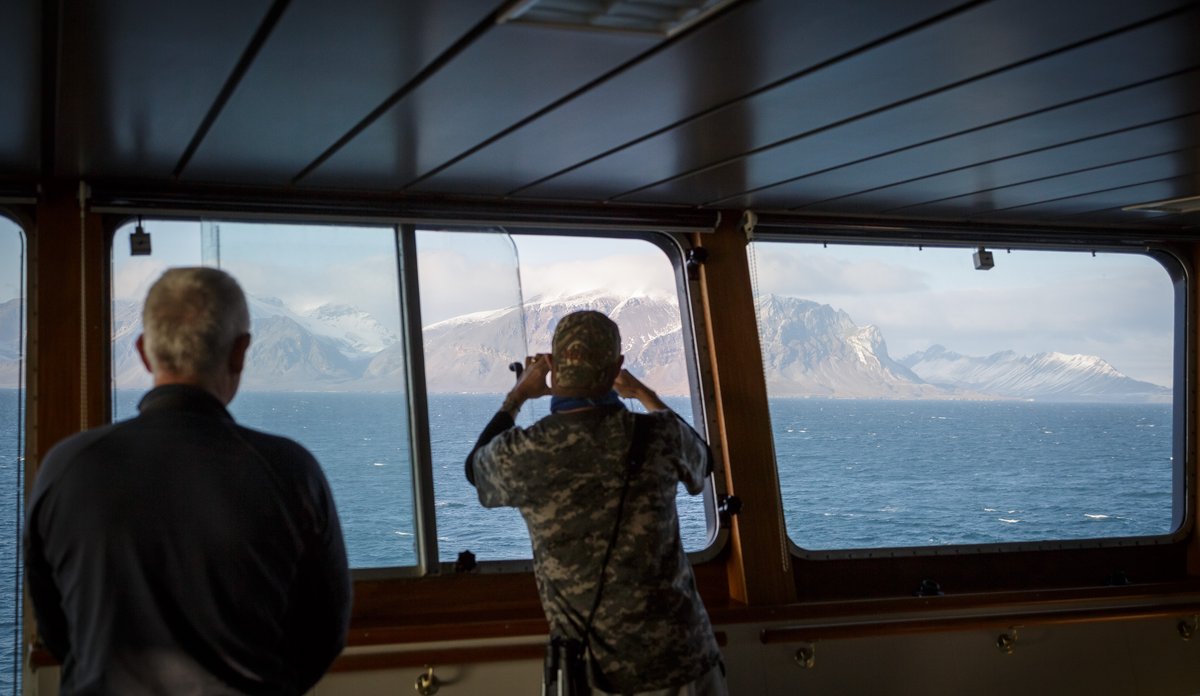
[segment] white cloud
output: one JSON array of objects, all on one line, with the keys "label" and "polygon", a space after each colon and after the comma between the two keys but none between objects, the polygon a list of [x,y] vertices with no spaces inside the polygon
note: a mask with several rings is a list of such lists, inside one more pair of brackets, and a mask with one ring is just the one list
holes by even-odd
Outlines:
[{"label": "white cloud", "polygon": [[517,274],[510,256],[502,261],[468,257],[462,253],[448,249],[428,249],[418,255],[421,302],[422,323],[429,324],[458,315],[493,309],[498,309],[515,305],[519,298]]},{"label": "white cloud", "polygon": [[114,265],[113,272],[112,290],[114,299],[135,301],[139,303],[143,302],[150,287],[168,267],[168,263],[162,259],[150,257],[133,257],[124,260]]},{"label": "white cloud", "polygon": [[875,259],[852,261],[832,255],[813,254],[810,247],[787,248],[790,245],[772,245],[768,247],[757,246],[752,260],[760,294],[776,294],[800,297],[873,295],[880,293],[911,293],[928,289],[925,272],[908,266]]},{"label": "white cloud", "polygon": [[630,254],[591,259],[572,260],[538,265],[523,265],[521,271],[525,298],[564,296],[598,290],[606,290],[618,296],[644,296],[675,297],[676,293],[673,269],[668,259],[659,252],[648,254]]},{"label": "white cloud", "polygon": [[24,246],[20,229],[6,218],[0,215],[0,303],[22,295],[21,281],[22,269],[24,262]]},{"label": "white cloud", "polygon": [[320,258],[288,258],[279,263],[238,261],[225,264],[225,268],[236,277],[247,293],[255,296],[278,298],[295,311],[303,312],[325,304],[345,304],[367,312],[393,331],[399,331],[399,293],[395,256],[377,254],[334,263],[323,263]]},{"label": "white cloud", "polygon": [[457,315],[512,306],[522,299],[558,297],[599,290],[625,296],[651,295],[673,297],[675,293],[674,271],[669,260],[661,250],[642,240],[604,240],[551,236],[527,236],[515,238],[520,251],[519,276],[517,269],[517,257],[507,237],[496,235],[438,232],[418,236],[423,322],[427,324]]}]

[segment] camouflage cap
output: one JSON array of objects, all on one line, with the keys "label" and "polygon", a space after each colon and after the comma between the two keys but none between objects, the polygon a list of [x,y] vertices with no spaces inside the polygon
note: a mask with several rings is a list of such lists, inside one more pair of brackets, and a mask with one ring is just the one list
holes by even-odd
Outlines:
[{"label": "camouflage cap", "polygon": [[616,324],[600,311],[586,310],[568,314],[559,321],[554,333],[552,350],[554,369],[554,386],[556,390],[576,394],[590,393],[611,387],[610,370],[621,357],[621,344],[619,330]]}]

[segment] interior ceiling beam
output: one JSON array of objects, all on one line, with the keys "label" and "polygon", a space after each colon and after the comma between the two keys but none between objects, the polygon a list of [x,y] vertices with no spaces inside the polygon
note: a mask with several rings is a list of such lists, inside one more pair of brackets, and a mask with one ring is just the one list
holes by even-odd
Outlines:
[{"label": "interior ceiling beam", "polygon": [[179,160],[171,176],[177,178],[181,176],[197,150],[261,50],[287,8],[291,0],[275,0],[262,21],[247,47],[217,96]]},{"label": "interior ceiling beam", "polygon": [[62,30],[62,15],[61,0],[52,0],[41,3],[42,19],[41,70],[40,171],[44,177],[54,170],[57,153],[56,146],[59,70]]},{"label": "interior ceiling beam", "polygon": [[291,182],[297,184],[338,152],[356,137],[386,114],[399,102],[431,78],[496,25],[497,20],[506,7],[502,6],[483,18],[405,84],[387,98],[336,141],[299,172],[292,177]]}]

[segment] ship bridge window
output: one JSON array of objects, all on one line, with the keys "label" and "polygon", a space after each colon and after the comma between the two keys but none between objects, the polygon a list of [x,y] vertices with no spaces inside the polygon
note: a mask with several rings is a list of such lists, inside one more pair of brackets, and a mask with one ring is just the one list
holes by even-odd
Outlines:
[{"label": "ship bridge window", "polygon": [[25,252],[23,231],[7,218],[0,216],[0,531],[0,664],[0,693],[21,693],[22,649],[23,565],[21,555],[23,518],[24,431],[25,327]]},{"label": "ship bridge window", "polygon": [[[240,391],[229,407],[239,423],[292,437],[314,452],[331,483],[345,533],[351,564],[356,569],[407,568],[409,573],[452,567],[462,551],[471,551],[477,560],[527,563],[531,556],[527,531],[515,510],[484,510],[463,475],[463,461],[515,378],[508,365],[549,349],[550,333],[562,312],[586,307],[608,312],[622,328],[628,362],[686,418],[698,422],[689,334],[680,310],[680,264],[647,238],[607,239],[538,234],[511,235],[499,230],[418,230],[409,226],[342,226],[206,221],[146,220],[151,254],[131,255],[132,223],[116,232],[112,252],[114,419],[131,418],[150,381],[133,348],[140,331],[140,309],[150,285],[168,266],[217,265],[235,275],[249,298],[253,338]],[[708,547],[714,528],[711,492],[698,498],[679,496],[685,547],[692,552]],[[534,401],[522,410],[524,425],[546,413],[547,405]]]},{"label": "ship bridge window", "polygon": [[[424,231],[417,231],[420,289],[435,487],[438,492],[438,537],[441,560],[453,561],[460,550],[472,550],[479,560],[529,559],[532,553],[523,521],[514,509],[480,511],[474,490],[462,477],[462,464],[480,429],[492,416],[516,377],[508,365],[526,356],[550,351],[553,329],[564,314],[585,308],[607,313],[620,326],[626,367],[657,391],[666,403],[697,428],[704,428],[689,362],[691,344],[680,307],[679,274],[663,248],[644,238],[622,239],[536,234]],[[677,504],[685,549],[692,553],[709,546],[714,526],[712,486],[703,496],[690,496],[680,487]],[[548,399],[527,402],[517,422],[523,427],[548,414]]]},{"label": "ship bridge window", "polygon": [[931,552],[950,547],[1099,540],[1117,544],[1168,537],[1181,527],[1185,512],[1183,398],[1183,281],[1179,261],[1164,254],[989,248],[995,265],[973,259],[980,249],[810,243],[767,239],[750,244],[758,321],[788,538],[804,553],[817,557],[884,548]]},{"label": "ship bridge window", "polygon": [[150,255],[130,255],[132,224],[117,231],[113,241],[112,300],[113,420],[136,416],[138,401],[152,383],[133,345],[141,332],[141,309],[151,284],[170,266],[215,265],[231,273],[243,287],[250,308],[252,340],[240,388],[228,410],[241,424],[290,437],[307,447],[320,462],[331,485],[342,522],[352,568],[412,566],[417,558],[407,394],[400,321],[397,251],[394,230],[389,227],[340,227],[249,223],[146,220],[142,225],[150,238]]}]

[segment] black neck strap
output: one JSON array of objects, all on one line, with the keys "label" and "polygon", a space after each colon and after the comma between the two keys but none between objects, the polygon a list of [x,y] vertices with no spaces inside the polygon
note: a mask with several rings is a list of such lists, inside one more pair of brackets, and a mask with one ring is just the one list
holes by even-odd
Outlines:
[{"label": "black neck strap", "polygon": [[600,603],[607,575],[607,568],[614,548],[618,540],[624,508],[631,480],[640,470],[648,443],[647,432],[650,421],[646,415],[634,414],[634,430],[628,454],[622,490],[616,514],[616,518],[602,564],[594,600],[584,629],[583,640],[585,644],[589,642],[593,620]]}]

